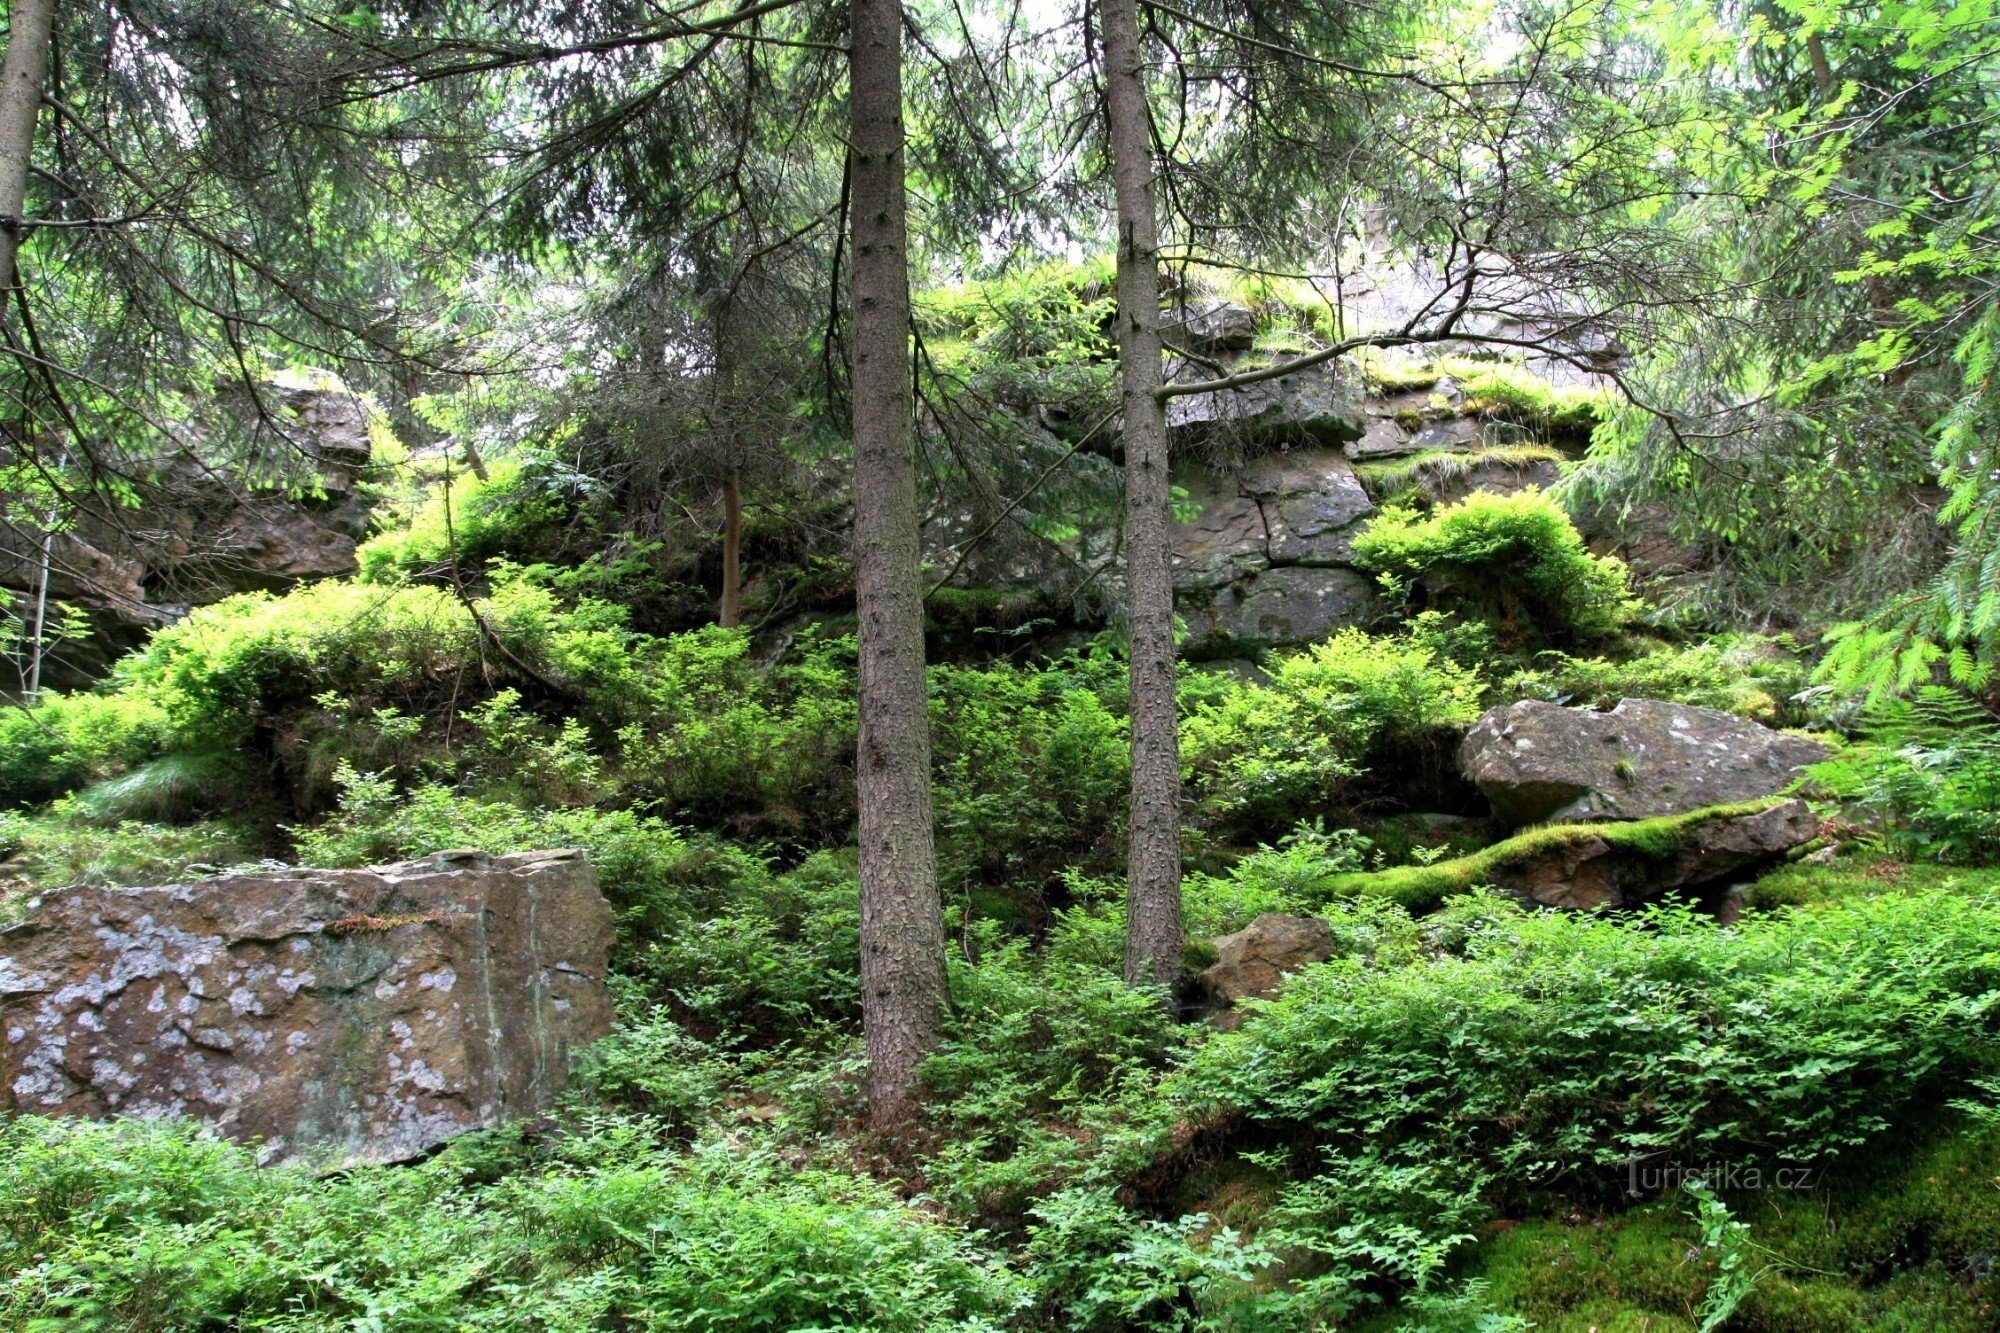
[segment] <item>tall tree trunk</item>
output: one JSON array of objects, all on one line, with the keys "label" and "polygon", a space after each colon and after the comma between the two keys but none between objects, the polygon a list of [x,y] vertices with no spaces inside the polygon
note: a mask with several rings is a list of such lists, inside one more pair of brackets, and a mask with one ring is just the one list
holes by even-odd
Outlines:
[{"label": "tall tree trunk", "polygon": [[913,440],[902,83],[902,12],[900,0],[851,0],[850,81],[851,194],[852,424],[854,459],[854,548],[859,626],[859,800],[861,973],[870,1119],[878,1126],[895,1124],[913,1111],[919,1065],[939,1041],[945,989],[942,920],[934,860],[919,531]]},{"label": "tall tree trunk", "polygon": [[55,5],[54,0],[16,0],[12,7],[4,61],[0,61],[0,275],[9,289],[17,284],[15,264],[22,235],[19,224],[23,216],[39,107],[45,81]]},{"label": "tall tree trunk", "polygon": [[736,392],[737,386],[736,349],[731,320],[731,303],[726,297],[715,313],[715,371],[713,428],[721,438],[725,470],[721,489],[724,524],[718,623],[722,628],[736,628],[741,622],[740,594],[741,510],[737,457]]},{"label": "tall tree trunk", "polygon": [[741,542],[741,507],[738,477],[733,468],[723,480],[722,491],[724,521],[721,587],[718,622],[722,628],[734,628],[741,624],[740,586]]},{"label": "tall tree trunk", "polygon": [[1169,553],[1170,495],[1168,443],[1163,402],[1157,231],[1149,118],[1136,0],[1102,0],[1099,8],[1117,222],[1117,327],[1121,369],[1125,468],[1124,536],[1128,598],[1132,756],[1125,973],[1130,984],[1171,984],[1183,954],[1181,907],[1180,780],[1177,728],[1173,590]]},{"label": "tall tree trunk", "polygon": [[[23,233],[20,224],[26,209],[26,191],[47,67],[55,5],[54,0],[15,0],[11,10],[4,60],[0,60],[0,320],[11,316],[18,284],[17,259]],[[47,606],[57,514],[51,512],[40,540],[34,613],[28,632],[28,662],[23,681],[25,701],[33,704],[39,693],[45,651]]]}]

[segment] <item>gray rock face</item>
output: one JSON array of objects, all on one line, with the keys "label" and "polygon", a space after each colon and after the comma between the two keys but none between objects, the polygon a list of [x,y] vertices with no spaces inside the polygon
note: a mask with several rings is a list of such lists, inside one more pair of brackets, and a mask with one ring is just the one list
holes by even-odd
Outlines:
[{"label": "gray rock face", "polygon": [[1219,648],[1294,645],[1319,641],[1339,629],[1365,623],[1377,613],[1376,587],[1366,576],[1352,569],[1291,566],[1269,569],[1245,581],[1212,591],[1203,601],[1198,593],[1182,599],[1181,610],[1193,645],[1211,651]]},{"label": "gray rock face", "polygon": [[1184,318],[1177,323],[1169,321],[1165,331],[1171,341],[1183,341],[1186,346],[1198,352],[1245,352],[1254,345],[1257,334],[1256,314],[1244,305],[1223,301],[1204,301],[1190,305]]},{"label": "gray rock face", "polygon": [[1416,452],[1420,447],[1396,420],[1384,417],[1371,419],[1360,437],[1345,446],[1349,457],[1359,460],[1398,457]]},{"label": "gray rock face", "polygon": [[1450,419],[1432,422],[1421,427],[1410,441],[1413,451],[1454,450],[1461,451],[1471,449],[1482,441],[1481,424],[1471,418],[1456,417]]},{"label": "gray rock face", "polygon": [[[1277,993],[1286,975],[1310,964],[1324,961],[1332,955],[1332,937],[1326,920],[1266,912],[1239,932],[1213,939],[1218,961],[1200,974],[1203,986],[1217,1004],[1226,1007],[1249,998],[1267,998]],[[1233,1026],[1237,1014],[1226,1016],[1221,1026]]]},{"label": "gray rock face", "polygon": [[1277,564],[1334,565],[1351,559],[1353,535],[1374,508],[1352,467],[1336,449],[1306,448],[1261,456],[1236,471],[1198,469],[1177,478],[1198,510],[1190,521],[1176,524],[1172,536],[1172,559],[1177,589],[1214,588]]},{"label": "gray rock face", "polygon": [[1213,650],[1233,644],[1251,648],[1303,644],[1370,618],[1376,610],[1375,584],[1343,563],[1352,558],[1352,540],[1374,508],[1348,460],[1335,448],[1309,447],[1264,455],[1235,470],[1189,469],[1179,480],[1199,512],[1189,521],[1174,525],[1172,557],[1178,605],[1194,640]]},{"label": "gray rock face", "polygon": [[456,1135],[545,1109],[565,1086],[573,1049],[608,1033],[613,1015],[604,983],[614,924],[590,864],[576,851],[491,856],[450,851],[398,865],[351,871],[291,870],[149,889],[71,888],[47,894],[26,920],[0,933],[0,1108],[44,1115],[194,1117],[259,1146],[261,1161],[303,1161],[330,1168],[409,1159]]},{"label": "gray rock face", "polygon": [[1825,758],[1825,748],[1811,739],[1781,733],[1723,711],[1646,699],[1626,699],[1607,712],[1528,701],[1490,710],[1472,726],[1460,750],[1461,769],[1489,798],[1499,819],[1511,824],[1638,819],[1769,797],[1786,789],[1804,767]]},{"label": "gray rock face", "polygon": [[1775,860],[1816,836],[1817,822],[1803,801],[1782,802],[1755,813],[1701,820],[1670,848],[1657,852],[1621,845],[1605,837],[1588,834],[1540,848],[1530,857],[1495,865],[1489,872],[1494,885],[1540,905],[1572,909],[1618,909],[1641,905],[1673,890],[1697,890]]},{"label": "gray rock face", "polygon": [[1177,479],[1187,492],[1187,502],[1199,508],[1190,520],[1173,525],[1170,557],[1176,588],[1214,588],[1263,570],[1271,564],[1268,529],[1262,507],[1254,495],[1245,493],[1236,474],[1202,469]]},{"label": "gray rock face", "polygon": [[1361,520],[1373,511],[1373,505],[1351,466],[1332,450],[1302,450],[1295,453],[1266,455],[1242,470],[1243,488],[1254,496],[1264,516],[1272,564],[1331,565],[1352,559],[1352,540]]},{"label": "gray rock face", "polygon": [[1431,477],[1427,476],[1420,484],[1428,498],[1436,505],[1454,504],[1479,491],[1502,495],[1513,494],[1533,487],[1548,490],[1561,480],[1560,466],[1552,460],[1542,459],[1513,462],[1487,459],[1476,461],[1466,470]]},{"label": "gray rock face", "polygon": [[1275,380],[1267,380],[1233,389],[1173,398],[1166,404],[1167,425],[1175,448],[1224,440],[1250,445],[1314,443],[1333,444],[1361,438],[1369,421],[1362,407],[1362,389],[1357,375],[1330,362]]}]

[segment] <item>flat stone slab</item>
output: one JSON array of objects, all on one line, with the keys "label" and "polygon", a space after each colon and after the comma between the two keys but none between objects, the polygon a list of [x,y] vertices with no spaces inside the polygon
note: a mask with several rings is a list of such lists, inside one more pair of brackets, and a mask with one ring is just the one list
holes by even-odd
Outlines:
[{"label": "flat stone slab", "polygon": [[259,1160],[337,1168],[410,1159],[457,1135],[546,1109],[566,1085],[573,1050],[608,1033],[614,1018],[605,982],[614,923],[591,864],[577,851],[492,855],[445,851],[419,860],[363,870],[283,870],[148,889],[70,888],[44,894],[26,920],[0,932],[0,1108],[49,1116],[194,1118],[259,1147]]}]

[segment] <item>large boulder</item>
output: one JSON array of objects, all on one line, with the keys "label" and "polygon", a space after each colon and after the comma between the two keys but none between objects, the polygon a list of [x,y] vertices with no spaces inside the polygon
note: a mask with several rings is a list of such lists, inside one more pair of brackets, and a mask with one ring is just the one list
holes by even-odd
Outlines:
[{"label": "large boulder", "polygon": [[1608,712],[1527,701],[1489,710],[1470,729],[1459,752],[1463,772],[1489,799],[1499,820],[1507,824],[1639,819],[1761,799],[1786,790],[1805,767],[1826,757],[1826,747],[1808,738],[1784,733],[1720,710],[1648,699],[1625,699]]},{"label": "large boulder", "polygon": [[1243,352],[1253,347],[1257,336],[1257,316],[1250,308],[1234,302],[1210,300],[1190,304],[1180,320],[1168,320],[1165,331],[1170,341],[1180,341],[1195,351],[1212,353]]},{"label": "large boulder", "polygon": [[[1278,992],[1286,975],[1312,963],[1323,962],[1332,955],[1333,943],[1328,922],[1315,918],[1265,912],[1240,931],[1213,939],[1218,960],[1199,975],[1203,986],[1212,1001],[1225,1011],[1244,999],[1269,998]],[[1233,1013],[1221,1018],[1219,1025],[1232,1028],[1239,1017]]]},{"label": "large boulder", "polygon": [[590,864],[576,851],[495,856],[447,851],[420,860],[364,870],[284,870],[144,889],[73,888],[48,893],[24,921],[0,933],[0,1108],[41,1115],[190,1117],[259,1146],[260,1160],[336,1168],[409,1159],[456,1135],[546,1109],[566,1085],[572,1050],[607,1033],[613,1018],[605,981],[614,923]]},{"label": "large boulder", "polygon": [[1698,891],[1774,861],[1816,836],[1818,823],[1804,802],[1793,800],[1750,811],[1724,809],[1656,838],[1638,838],[1615,826],[1597,832],[1587,827],[1539,831],[1522,838],[1519,850],[1496,851],[1485,873],[1494,886],[1544,906],[1574,909],[1624,908],[1642,905],[1672,891]]}]

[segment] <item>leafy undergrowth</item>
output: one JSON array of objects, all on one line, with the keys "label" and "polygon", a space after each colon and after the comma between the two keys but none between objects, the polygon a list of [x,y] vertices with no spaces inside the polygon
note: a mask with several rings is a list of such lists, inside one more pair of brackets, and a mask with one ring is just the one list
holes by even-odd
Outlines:
[{"label": "leafy undergrowth", "polygon": [[[1522,697],[1593,702],[1646,693],[1796,724],[1820,720],[1793,645],[1752,635],[1676,643],[1610,632],[1631,610],[1621,570],[1591,554],[1548,499],[1535,495],[1391,521],[1382,542],[1413,601],[1399,625],[1346,631],[1247,676],[1188,673],[1181,700],[1188,795],[1187,972],[1214,960],[1209,941],[1271,911],[1325,916],[1336,951],[1230,1033],[1181,1018],[1122,982],[1125,663],[1107,642],[1039,660],[933,667],[935,785],[952,999],[918,1131],[885,1143],[859,1132],[858,917],[852,830],[853,640],[808,632],[770,665],[738,631],[653,635],[576,572],[488,563],[483,628],[456,597],[420,583],[338,584],[207,607],[156,638],[103,688],[0,717],[0,917],[40,886],[172,880],[273,856],[344,867],[456,848],[583,847],[618,913],[618,1031],[590,1052],[571,1101],[536,1124],[469,1137],[424,1164],[311,1178],[178,1126],[0,1124],[0,1327],[81,1328],[1311,1330],[1368,1321],[1409,1329],[1698,1328],[1728,1299],[1751,1328],[1990,1326],[1990,1109],[1999,1099],[2000,871],[1922,860],[1990,861],[1992,743],[1979,717],[1880,717],[1819,776],[1870,811],[1868,849],[1767,875],[1731,929],[1681,910],[1618,918],[1531,913],[1480,888],[1499,864],[1579,833],[1545,828],[1493,846],[1451,754],[1480,709]],[[1620,1191],[1631,1157],[1683,1168],[1717,1160],[1820,1170],[1818,1191],[1630,1202]],[[1711,812],[1584,831],[1660,856]],[[384,546],[380,578],[427,556]]]},{"label": "leafy undergrowth", "polygon": [[[1694,1333],[1720,1312],[1736,1273],[1743,1293],[1724,1327],[1747,1333],[1841,1333],[1894,1329],[1908,1333],[1972,1333],[2000,1326],[2000,1285],[1991,1280],[2000,1233],[2000,1130],[1946,1120],[1913,1140],[1884,1144],[1885,1151],[1826,1171],[1735,1173],[1737,1188],[1717,1191],[1732,1220],[1745,1228],[1732,1243],[1708,1244],[1694,1198],[1675,1188],[1624,1212],[1573,1211],[1564,1215],[1490,1224],[1455,1273],[1479,1283],[1492,1307],[1526,1317],[1547,1333]],[[1719,1184],[1729,1173],[1729,1163],[1713,1163],[1710,1177]]]},{"label": "leafy undergrowth", "polygon": [[[253,1168],[249,1154],[178,1125],[58,1126],[25,1117],[0,1128],[0,1324],[12,1328],[485,1328],[1305,1330],[1372,1320],[1381,1328],[1502,1329],[1521,1314],[1554,1328],[1695,1328],[1724,1289],[1726,1253],[1750,1268],[1732,1328],[1991,1328],[1991,1257],[2000,1247],[1994,1130],[2000,889],[1957,880],[1781,910],[1727,929],[1685,912],[1620,919],[1534,912],[1479,894],[1424,918],[1375,900],[1332,909],[1336,961],[1305,973],[1233,1034],[1177,1023],[1118,977],[1118,886],[1079,879],[1039,948],[972,922],[952,960],[953,1007],[921,1133],[886,1145],[854,1136],[852,1009],[811,989],[852,971],[852,895],[844,866],[781,872],[718,861],[712,845],[653,839],[682,888],[734,879],[707,901],[716,930],[660,920],[680,969],[621,978],[622,1030],[593,1051],[572,1104],[546,1122],[469,1137],[424,1164],[327,1176]],[[1190,883],[1193,916],[1207,929],[1296,903],[1298,862],[1351,856],[1340,840],[1318,834]],[[1810,1189],[1723,1192],[1703,1231],[1680,1195],[1634,1206],[1623,1195],[1635,1158],[1652,1169],[1811,1169]],[[730,985],[751,962],[803,989],[750,1004]]]},{"label": "leafy undergrowth", "polygon": [[359,1171],[319,1180],[298,1169],[258,1169],[246,1151],[172,1124],[56,1125],[30,1119],[0,1124],[0,1325],[27,1333],[98,1329],[594,1329],[598,1328],[988,1330],[1024,1302],[1020,1280],[979,1250],[972,1237],[914,1211],[866,1175],[786,1167],[767,1152],[719,1141],[687,1153],[643,1121],[594,1117],[542,1142],[504,1131],[465,1139],[421,1167]]}]

